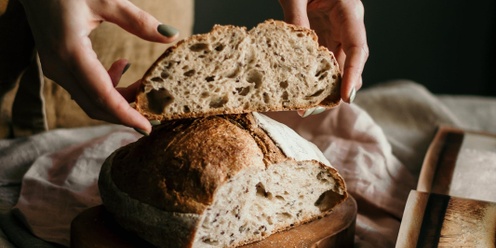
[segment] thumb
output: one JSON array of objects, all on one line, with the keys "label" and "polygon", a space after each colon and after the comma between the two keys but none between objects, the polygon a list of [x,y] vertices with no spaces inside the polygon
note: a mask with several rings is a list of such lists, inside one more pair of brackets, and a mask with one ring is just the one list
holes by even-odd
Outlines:
[{"label": "thumb", "polygon": [[308,28],[310,27],[309,21],[307,13],[307,0],[279,0],[279,2],[283,10],[284,14],[284,20],[288,23]]},{"label": "thumb", "polygon": [[131,1],[125,0],[114,0],[112,6],[105,6],[105,8],[100,8],[101,10],[100,14],[104,20],[114,23],[129,32],[143,39],[150,41],[168,43],[173,42],[178,36],[178,30],[173,27],[160,23],[157,19],[150,14],[136,6]]}]

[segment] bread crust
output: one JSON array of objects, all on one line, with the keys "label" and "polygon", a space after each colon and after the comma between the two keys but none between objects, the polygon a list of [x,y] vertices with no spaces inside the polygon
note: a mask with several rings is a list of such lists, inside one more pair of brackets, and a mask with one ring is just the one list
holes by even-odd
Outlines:
[{"label": "bread crust", "polygon": [[[256,128],[253,116],[243,116],[231,115],[229,116],[215,116],[203,118],[177,120],[168,122],[153,129],[153,135],[145,137],[132,144],[128,148],[117,151],[112,160],[112,177],[117,187],[139,201],[149,204],[165,211],[201,214],[212,202],[215,190],[242,169],[255,165],[264,166],[281,161],[286,158],[263,130]],[[139,181],[139,185],[128,183],[133,181]]]},{"label": "bread crust", "polygon": [[[104,204],[122,226],[136,233],[147,240],[163,247],[179,247],[171,244],[180,244],[180,247],[191,247],[205,211],[212,206],[218,189],[231,180],[240,172],[248,169],[262,171],[282,162],[295,160],[279,148],[278,144],[260,126],[253,114],[214,116],[196,119],[186,119],[170,121],[155,128],[150,136],[146,136],[133,143],[117,150],[104,162],[99,181],[100,191]],[[322,215],[326,214],[336,205],[345,200],[347,196],[345,182],[334,168],[316,160],[310,162],[327,171],[335,181],[335,186],[332,190],[333,194],[326,194],[328,205],[323,204]],[[307,222],[320,216],[302,219],[294,225]],[[280,231],[290,228],[282,225],[274,229]],[[258,240],[262,237],[253,237],[253,240],[245,240],[244,243]]]}]

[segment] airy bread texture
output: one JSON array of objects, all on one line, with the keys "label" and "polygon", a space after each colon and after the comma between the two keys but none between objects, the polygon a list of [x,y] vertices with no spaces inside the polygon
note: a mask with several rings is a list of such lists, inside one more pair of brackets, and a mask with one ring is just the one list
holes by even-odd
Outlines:
[{"label": "airy bread texture", "polygon": [[312,30],[288,24],[281,21],[268,20],[249,31],[242,27],[216,25],[210,33],[197,35],[181,41],[175,46],[168,49],[150,68],[142,79],[142,83],[136,101],[136,109],[149,119],[158,120],[165,120],[194,117],[202,117],[221,114],[238,114],[243,113],[306,109],[317,106],[332,107],[340,104],[340,71],[336,59],[328,49],[318,44],[317,37]]},{"label": "airy bread texture", "polygon": [[105,206],[123,227],[136,233],[144,239],[159,247],[234,247],[260,240],[272,234],[326,215],[347,197],[346,187],[342,178],[316,146],[304,139],[286,126],[258,113],[237,115],[228,115],[170,121],[156,127],[151,134],[114,152],[105,162],[102,168],[99,181],[100,192]]}]

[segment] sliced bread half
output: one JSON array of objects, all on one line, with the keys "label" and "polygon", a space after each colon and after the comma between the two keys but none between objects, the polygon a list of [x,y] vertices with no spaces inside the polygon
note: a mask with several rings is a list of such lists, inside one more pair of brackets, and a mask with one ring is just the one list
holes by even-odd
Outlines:
[{"label": "sliced bread half", "polygon": [[249,31],[243,27],[215,25],[211,32],[192,36],[171,47],[151,66],[142,79],[136,102],[136,109],[150,120],[165,120],[226,114],[306,109],[317,106],[332,107],[340,104],[340,70],[336,59],[328,49],[318,44],[317,37],[312,30],[285,23],[281,21],[267,20]]}]

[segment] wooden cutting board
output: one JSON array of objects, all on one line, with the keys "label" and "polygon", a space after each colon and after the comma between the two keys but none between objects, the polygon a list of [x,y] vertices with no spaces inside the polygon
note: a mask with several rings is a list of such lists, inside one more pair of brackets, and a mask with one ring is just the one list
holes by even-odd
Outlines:
[{"label": "wooden cutting board", "polygon": [[412,190],[409,195],[406,205],[401,224],[396,245],[397,248],[463,247],[496,247],[496,203],[456,197],[432,193],[421,192]]},{"label": "wooden cutting board", "polygon": [[[346,201],[336,207],[334,211],[328,216],[283,232],[277,233],[260,242],[244,246],[242,248],[275,247],[293,247],[297,248],[310,247],[317,247],[342,248],[353,247],[354,243],[355,225],[357,210],[357,205],[355,200],[350,196]],[[145,248],[153,246],[135,235],[124,230],[114,221],[109,213],[105,210],[104,206],[100,205],[86,210],[77,216],[73,221],[71,227],[71,248],[99,248],[108,247],[131,248]]]},{"label": "wooden cutting board", "polygon": [[466,130],[445,126],[440,126],[425,156],[416,191],[446,195],[482,201],[496,202],[496,157],[496,134]]}]

